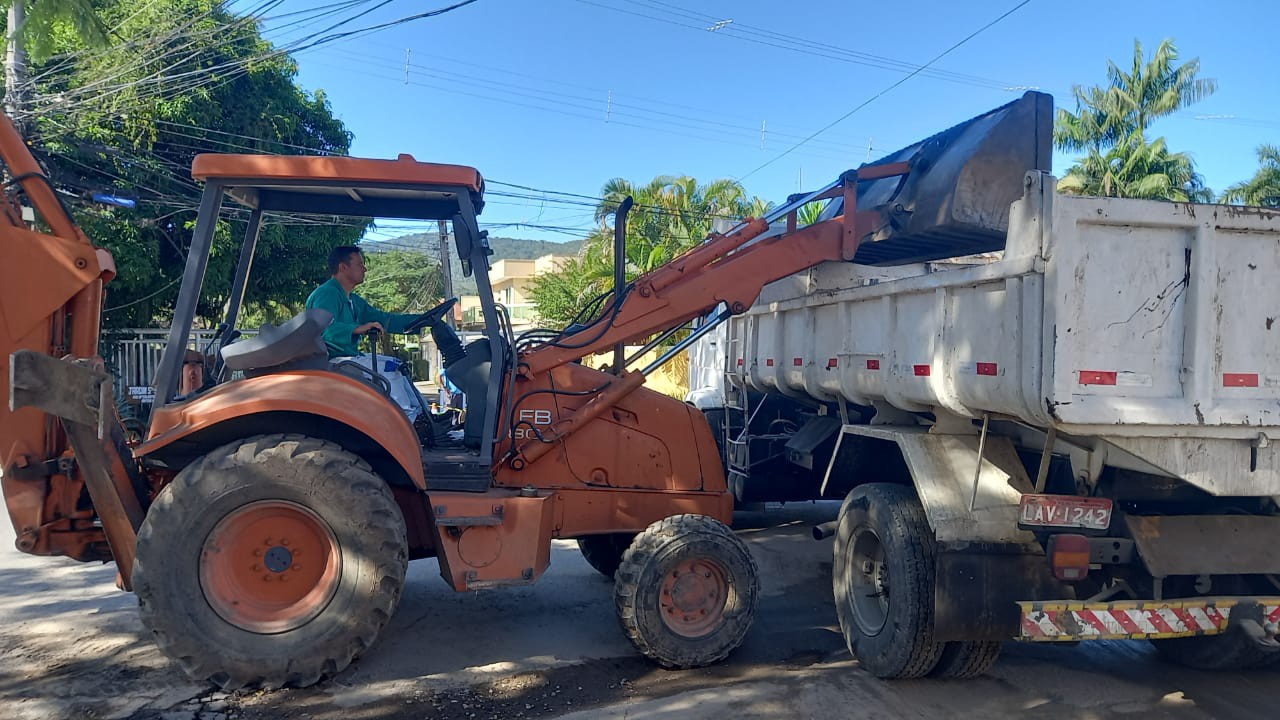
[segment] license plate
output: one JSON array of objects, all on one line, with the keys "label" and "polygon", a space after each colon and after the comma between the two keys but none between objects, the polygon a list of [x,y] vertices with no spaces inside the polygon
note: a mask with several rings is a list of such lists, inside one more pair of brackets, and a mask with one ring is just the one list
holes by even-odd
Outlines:
[{"label": "license plate", "polygon": [[1106,530],[1110,525],[1112,510],[1112,502],[1108,499],[1053,495],[1024,494],[1021,498],[1020,507],[1019,524],[1025,526],[1072,528],[1095,530]]}]

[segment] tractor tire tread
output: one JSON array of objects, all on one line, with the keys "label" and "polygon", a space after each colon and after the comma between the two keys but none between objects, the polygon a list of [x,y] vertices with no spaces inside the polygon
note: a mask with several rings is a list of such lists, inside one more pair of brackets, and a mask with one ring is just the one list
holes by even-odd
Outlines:
[{"label": "tractor tire tread", "polygon": [[[403,588],[408,556],[405,524],[389,487],[374,473],[368,463],[331,442],[294,434],[269,434],[238,440],[213,450],[184,468],[158,496],[140,529],[133,581],[139,600],[142,619],[158,646],[194,679],[211,683],[226,692],[252,686],[270,689],[286,686],[305,687],[346,668],[358,653],[370,647],[393,614]],[[307,645],[306,650],[282,664],[258,663],[255,658],[222,657],[194,633],[186,632],[189,619],[158,608],[151,598],[168,590],[151,576],[152,553],[147,551],[162,535],[175,533],[160,526],[184,528],[219,491],[217,475],[241,466],[273,461],[277,458],[302,462],[313,474],[355,480],[349,484],[331,483],[324,489],[340,497],[337,501],[347,508],[347,517],[368,542],[382,551],[372,569],[374,578],[362,590],[368,595],[360,613],[350,613],[345,620],[352,626],[346,635]],[[243,632],[227,624],[221,632]],[[163,554],[166,548],[156,548],[154,552]]]}]

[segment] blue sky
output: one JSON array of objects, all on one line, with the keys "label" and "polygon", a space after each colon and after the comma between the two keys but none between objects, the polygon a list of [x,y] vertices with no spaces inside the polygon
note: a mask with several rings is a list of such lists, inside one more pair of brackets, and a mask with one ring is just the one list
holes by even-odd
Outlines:
[{"label": "blue sky", "polygon": [[[450,13],[298,53],[302,86],[326,91],[335,112],[355,135],[353,154],[374,157],[410,153],[419,160],[475,165],[490,180],[594,196],[608,178],[619,176],[643,183],[658,174],[689,174],[704,182],[721,177],[741,178],[749,193],[780,202],[791,192],[824,184],[848,168],[872,159],[1017,97],[1022,87],[1037,87],[1071,108],[1071,85],[1102,83],[1108,57],[1128,65],[1135,37],[1152,50],[1163,37],[1175,38],[1183,59],[1200,58],[1203,76],[1219,81],[1217,95],[1154,126],[1175,151],[1188,151],[1215,192],[1254,173],[1258,143],[1280,143],[1280,80],[1262,61],[1275,52],[1280,2],[1033,0],[951,53],[921,73],[763,170],[752,171],[905,76],[906,72],[883,68],[890,61],[920,65],[1018,4],[1019,0],[898,0],[894,2],[811,2],[628,0],[482,0]],[[590,229],[590,208],[494,195],[481,220]],[[449,0],[395,0],[351,24],[360,27],[449,4]],[[271,16],[315,6],[317,1],[285,0],[264,22],[265,35],[279,42],[321,27],[283,29]],[[565,240],[574,234],[511,226],[493,228],[496,235]],[[1072,158],[1057,154],[1053,168],[1060,175]],[[852,63],[846,50],[871,56]],[[390,224],[383,232],[394,236],[406,230]],[[734,22],[713,32],[716,19]]]}]

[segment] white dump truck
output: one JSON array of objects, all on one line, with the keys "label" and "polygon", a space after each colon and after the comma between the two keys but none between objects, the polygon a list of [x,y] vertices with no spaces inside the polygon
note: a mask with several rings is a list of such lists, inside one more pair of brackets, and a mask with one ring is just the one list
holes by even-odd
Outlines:
[{"label": "white dump truck", "polygon": [[1024,191],[996,224],[1005,228],[998,254],[949,262],[874,266],[830,262],[769,285],[754,305],[706,335],[692,349],[690,402],[703,409],[720,439],[726,470],[738,502],[844,498],[838,521],[814,528],[816,537],[835,536],[833,586],[841,629],[862,666],[881,677],[973,676],[989,668],[1004,641],[1149,640],[1171,660],[1202,669],[1242,668],[1280,662],[1280,513],[1280,282],[1280,212],[1264,209],[1059,195],[1051,174],[1033,170],[1016,179]]}]

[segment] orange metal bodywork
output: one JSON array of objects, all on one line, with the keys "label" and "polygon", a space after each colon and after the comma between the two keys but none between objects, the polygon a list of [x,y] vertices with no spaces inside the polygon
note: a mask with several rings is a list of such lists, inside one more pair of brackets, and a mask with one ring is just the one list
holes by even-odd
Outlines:
[{"label": "orange metal bodywork", "polygon": [[250,179],[257,184],[268,184],[272,181],[335,179],[347,183],[397,183],[467,187],[474,192],[480,192],[484,184],[480,173],[474,168],[465,166],[418,162],[408,155],[400,155],[397,160],[389,160],[328,156],[279,156],[236,154],[202,154],[196,156],[192,165],[192,177],[199,181],[214,179]]},{"label": "orange metal bodywork", "polygon": [[27,229],[15,204],[7,197],[0,198],[0,238],[6,255],[0,267],[0,463],[4,471],[2,482],[6,506],[17,535],[17,546],[25,552],[46,555],[65,555],[84,560],[109,558],[101,528],[95,527],[94,509],[79,506],[85,483],[78,472],[32,472],[70,457],[67,440],[59,422],[34,409],[10,410],[10,356],[17,350],[30,350],[59,357],[67,354],[88,359],[97,356],[103,287],[116,273],[110,253],[92,245],[71,219],[44,178],[44,173],[7,117],[0,115],[0,156],[51,233],[36,233]]},{"label": "orange metal bodywork", "polygon": [[[175,443],[221,424],[268,413],[296,413],[328,418],[367,436],[392,457],[416,487],[424,490],[426,486],[417,435],[402,412],[374,389],[354,379],[329,371],[292,371],[228,382],[188,402],[172,404],[156,411],[153,415],[148,439],[135,449],[135,456],[144,460],[149,456],[160,454]],[[289,427],[278,427],[275,432],[291,432]]]},{"label": "orange metal bodywork", "polygon": [[[544,445],[537,438],[558,423],[577,415],[602,394],[575,396],[545,392],[553,388],[561,393],[587,392],[619,378],[572,362],[555,368],[532,379],[517,381],[512,411],[516,427],[516,447],[530,440],[550,449],[524,464],[503,461],[496,469],[494,486],[518,489],[529,485],[558,491],[555,537],[567,537],[604,532],[638,532],[662,517],[687,512],[707,515],[728,523],[733,506],[712,432],[702,412],[680,401],[642,387],[632,389],[593,419],[584,422],[576,431]],[[496,461],[508,456],[512,448],[506,416],[498,422],[504,440],[495,451]]]}]

